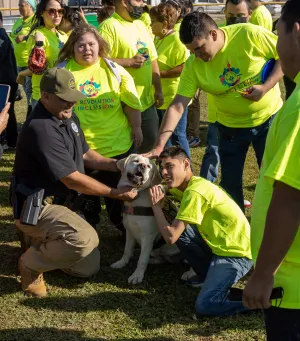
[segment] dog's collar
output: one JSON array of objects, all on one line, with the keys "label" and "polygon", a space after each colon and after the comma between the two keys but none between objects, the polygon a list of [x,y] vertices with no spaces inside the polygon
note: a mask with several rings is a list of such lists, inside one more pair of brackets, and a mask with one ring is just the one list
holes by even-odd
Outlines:
[{"label": "dog's collar", "polygon": [[153,213],[152,207],[145,207],[141,206],[133,207],[124,205],[123,209],[123,213],[126,214],[130,215],[143,216],[151,216],[155,215]]}]

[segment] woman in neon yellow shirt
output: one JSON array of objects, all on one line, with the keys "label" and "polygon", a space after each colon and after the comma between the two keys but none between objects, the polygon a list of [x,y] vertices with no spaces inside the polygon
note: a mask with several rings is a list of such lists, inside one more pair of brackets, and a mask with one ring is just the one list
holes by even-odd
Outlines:
[{"label": "woman in neon yellow shirt", "polygon": [[[57,60],[60,50],[68,38],[67,34],[56,29],[61,22],[65,12],[63,8],[63,3],[55,0],[41,0],[37,7],[37,10],[34,19],[36,22],[32,28],[27,43],[29,55],[32,49],[37,47],[43,49],[45,53],[47,65],[46,66],[47,69],[52,68]],[[40,81],[42,77],[42,74],[34,73],[32,75],[32,108],[34,109],[40,97]]]},{"label": "woman in neon yellow shirt", "polygon": [[[124,68],[106,59],[109,49],[108,45],[95,28],[89,25],[81,25],[74,29],[67,42],[59,54],[58,66],[64,67],[73,73],[77,89],[86,95],[85,99],[78,101],[73,109],[79,118],[86,140],[90,147],[104,156],[120,159],[125,157],[133,152],[133,141],[137,147],[142,143],[141,118],[141,105],[133,79]],[[105,199],[107,210],[111,220],[119,230],[125,231],[122,225],[121,203],[110,199]],[[87,220],[95,226],[99,218],[100,203],[99,198],[91,197],[88,202],[88,213],[84,212]],[[92,175],[98,180],[106,184],[116,187],[120,178],[120,174],[100,171]]]},{"label": "woman in neon yellow shirt", "polygon": [[[162,3],[157,6],[151,8],[150,13],[152,24],[152,29],[153,33],[156,37],[154,41],[158,56],[158,64],[160,71],[161,82],[164,99],[164,103],[157,111],[161,122],[161,120],[166,110],[169,106],[176,95],[182,70],[185,62],[189,56],[189,52],[181,42],[179,37],[179,33],[174,30],[174,26],[176,22],[178,14],[175,8],[170,3]],[[190,152],[186,134],[187,114],[188,109],[186,109],[167,145],[178,144],[183,148],[190,158]]]},{"label": "woman in neon yellow shirt", "polygon": [[[30,31],[34,23],[33,17],[36,10],[36,4],[35,0],[19,0],[19,10],[21,17],[14,24],[12,28],[12,32],[10,34],[10,38],[14,46],[14,52],[16,59],[18,71],[19,72],[27,69],[28,59],[28,51],[26,45],[27,38]],[[32,87],[31,82],[31,77],[25,77],[23,87],[26,95],[28,110],[31,102]]]}]

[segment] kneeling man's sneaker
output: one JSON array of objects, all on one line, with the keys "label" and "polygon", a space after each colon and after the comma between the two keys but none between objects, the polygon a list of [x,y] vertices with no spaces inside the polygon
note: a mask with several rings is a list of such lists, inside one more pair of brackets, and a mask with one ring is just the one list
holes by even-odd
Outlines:
[{"label": "kneeling man's sneaker", "polygon": [[201,281],[199,276],[197,275],[194,276],[186,280],[185,283],[190,287],[197,288],[201,288],[203,285],[203,281]]},{"label": "kneeling man's sneaker", "polygon": [[43,279],[43,275],[44,274],[33,271],[26,267],[21,258],[19,259],[19,263],[18,265],[21,277],[21,281],[22,289],[25,293],[32,296],[41,297],[45,297],[47,294],[46,287]]}]

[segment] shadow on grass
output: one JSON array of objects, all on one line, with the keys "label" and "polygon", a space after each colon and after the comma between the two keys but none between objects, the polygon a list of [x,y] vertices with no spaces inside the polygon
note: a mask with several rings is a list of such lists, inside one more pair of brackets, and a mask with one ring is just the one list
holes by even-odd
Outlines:
[{"label": "shadow on grass", "polygon": [[80,341],[134,341],[173,341],[174,339],[166,337],[140,338],[129,339],[127,338],[108,339],[103,338],[99,337],[94,338],[86,337],[84,332],[75,330],[64,330],[52,328],[25,328],[23,329],[5,329],[0,331],[0,340],[11,341],[33,341],[37,340],[50,341],[75,341],[73,340]]},{"label": "shadow on grass", "polygon": [[17,260],[20,255],[20,248],[4,244],[0,244],[0,257],[1,261],[0,266],[0,296],[7,294],[14,293],[20,290],[20,286],[16,279],[16,276],[18,272],[17,265]]}]

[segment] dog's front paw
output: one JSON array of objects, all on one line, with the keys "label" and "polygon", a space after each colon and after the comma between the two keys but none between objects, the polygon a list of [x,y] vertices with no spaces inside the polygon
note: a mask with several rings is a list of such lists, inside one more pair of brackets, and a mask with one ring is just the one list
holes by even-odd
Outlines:
[{"label": "dog's front paw", "polygon": [[144,273],[142,272],[135,271],[128,279],[128,283],[131,284],[137,284],[142,282],[144,277]]},{"label": "dog's front paw", "polygon": [[190,279],[190,278],[195,276],[196,274],[192,267],[191,267],[189,271],[187,271],[181,276],[181,280],[186,281]]},{"label": "dog's front paw", "polygon": [[112,264],[111,265],[110,267],[115,269],[119,269],[125,267],[127,263],[124,259],[122,259]]}]

